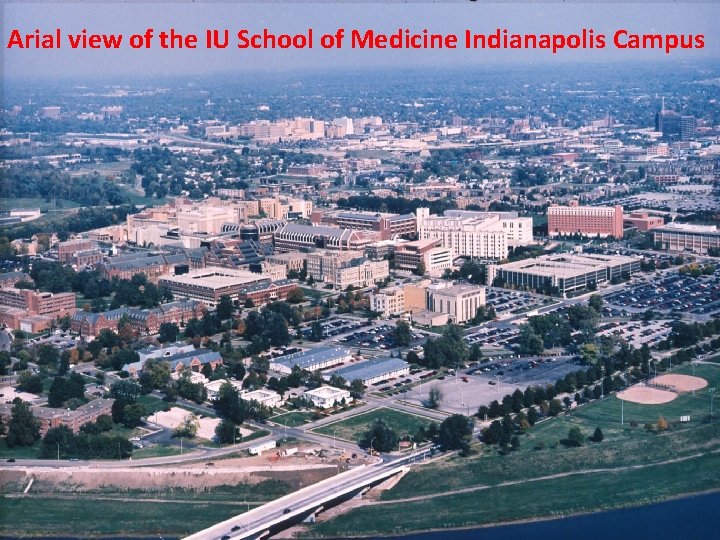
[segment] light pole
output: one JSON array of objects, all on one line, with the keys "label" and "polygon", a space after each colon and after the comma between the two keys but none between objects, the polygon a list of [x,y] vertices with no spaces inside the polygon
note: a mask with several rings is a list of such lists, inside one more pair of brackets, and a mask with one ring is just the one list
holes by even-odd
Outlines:
[{"label": "light pole", "polygon": [[57,461],[61,460],[60,459],[60,450],[59,441],[57,444]]},{"label": "light pole", "polygon": [[625,400],[621,399],[621,425],[624,425],[624,401]]},{"label": "light pole", "polygon": [[373,446],[373,444],[374,440],[378,437],[373,437],[371,438],[370,447],[370,455],[372,456],[374,451]]},{"label": "light pole", "polygon": [[710,418],[712,421],[713,411],[713,403],[714,393],[716,389],[717,388],[713,387],[708,390],[708,391],[710,395]]},{"label": "light pole", "polygon": [[337,428],[333,429],[333,449],[336,449],[336,434]]}]

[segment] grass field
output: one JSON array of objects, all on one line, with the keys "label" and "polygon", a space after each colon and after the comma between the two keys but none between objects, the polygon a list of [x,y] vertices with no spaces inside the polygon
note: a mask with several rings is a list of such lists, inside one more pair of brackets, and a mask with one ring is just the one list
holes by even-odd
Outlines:
[{"label": "grass field", "polygon": [[315,413],[304,411],[292,411],[294,412],[284,413],[270,418],[270,421],[277,423],[277,424],[289,427],[297,427],[311,421]]},{"label": "grass field", "polygon": [[132,454],[133,459],[140,459],[171,456],[180,454],[180,448],[174,446],[158,445],[156,446],[151,446],[140,449],[135,449]]},{"label": "grass field", "polygon": [[130,168],[131,164],[132,164],[130,160],[118,160],[120,161],[98,163],[86,164],[81,165],[76,169],[69,172],[70,176],[81,176],[96,173],[107,176],[115,176]]},{"label": "grass field", "polygon": [[401,437],[407,434],[414,435],[421,426],[427,427],[433,420],[429,418],[389,409],[383,408],[355,416],[317,428],[315,432],[326,435],[335,436],[339,439],[356,442],[363,432],[367,430],[372,422],[378,418],[382,419],[385,423]]},{"label": "grass field", "polygon": [[[454,457],[411,470],[395,487],[382,493],[383,506],[362,508],[317,525],[311,532],[315,535],[335,537],[396,533],[432,528],[457,527],[559,514],[566,514],[659,500],[677,494],[708,489],[720,489],[720,418],[709,419],[709,394],[705,391],[680,396],[670,403],[659,405],[624,404],[625,424],[620,423],[622,402],[613,396],[535,426],[520,436],[520,449],[503,455],[493,448],[481,446],[479,452],[467,458]],[[589,438],[597,426],[601,428],[605,437],[601,443],[587,441],[581,448],[566,447],[560,442],[575,425]],[[711,387],[720,383],[720,366],[699,365],[694,368],[696,375],[707,379]],[[646,430],[645,423],[656,425],[659,416],[664,416],[670,425],[667,431]],[[683,366],[674,373],[692,374],[692,366]],[[691,423],[679,423],[679,416],[690,413]],[[383,520],[368,518],[379,511]],[[493,504],[477,504],[481,497]]]},{"label": "grass field", "polygon": [[[38,208],[42,210],[50,210],[52,206],[51,201],[47,201],[43,198],[3,198],[0,206],[3,211],[14,209],[19,209]],[[81,205],[74,201],[60,199],[56,201],[55,209],[79,208]]]},{"label": "grass field", "polygon": [[128,203],[136,205],[157,206],[164,204],[166,200],[165,198],[158,199],[154,197],[149,198],[131,188],[130,186],[118,183],[117,185],[121,191],[128,199]]},{"label": "grass field", "polygon": [[303,292],[306,299],[314,299],[319,300],[328,296],[332,293],[325,292],[327,291],[318,290],[308,287],[300,287]]},{"label": "grass field", "polygon": [[33,446],[27,447],[18,447],[8,448],[4,436],[0,440],[0,459],[14,458],[17,459],[35,459],[39,450],[40,443],[38,440]]},{"label": "grass field", "polygon": [[148,416],[158,411],[168,410],[172,405],[166,402],[159,398],[149,395],[142,395],[137,398],[137,402],[145,407],[146,412]]},{"label": "grass field", "polygon": [[[52,495],[36,489],[29,496],[20,498],[5,496],[0,504],[11,519],[0,519],[0,534],[43,536],[124,536],[134,535],[144,537],[156,535],[183,536],[239,514],[259,504],[291,492],[291,486],[283,482],[270,480],[257,484],[241,484],[234,486],[225,486],[205,491],[174,489],[163,491],[126,490],[118,491],[108,490]],[[178,519],[178,511],[182,512],[182,519]]]}]

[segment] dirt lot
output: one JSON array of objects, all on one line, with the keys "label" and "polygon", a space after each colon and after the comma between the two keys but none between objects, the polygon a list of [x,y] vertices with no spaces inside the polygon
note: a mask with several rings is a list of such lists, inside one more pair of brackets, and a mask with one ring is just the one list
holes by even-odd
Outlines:
[{"label": "dirt lot", "polygon": [[[335,456],[318,455],[321,449],[318,445],[300,443],[256,456],[215,459],[210,467],[205,460],[165,466],[126,467],[119,463],[117,467],[82,465],[75,467],[54,468],[50,461],[47,466],[22,468],[0,468],[0,492],[12,493],[22,491],[31,478],[35,479],[31,492],[69,493],[95,491],[120,492],[130,490],[162,491],[168,489],[207,490],[226,485],[255,484],[271,479],[284,481],[295,488],[319,481],[346,469],[345,455],[338,452]],[[296,454],[289,456],[282,456],[277,453],[289,448],[298,449]],[[358,465],[362,460],[351,460],[350,465]]]},{"label": "dirt lot", "polygon": [[251,457],[216,460],[212,467],[203,462],[179,465],[136,468],[123,467],[111,468],[98,468],[83,466],[64,468],[40,467],[24,469],[17,468],[0,470],[0,490],[7,492],[21,491],[32,477],[36,479],[31,490],[59,493],[107,490],[113,491],[138,490],[155,491],[176,488],[200,490],[212,489],[219,486],[246,483],[254,484],[270,479],[281,480],[298,486],[321,480],[337,473],[338,464],[343,470],[345,463],[309,454],[299,453],[295,456],[279,458],[269,454]]}]

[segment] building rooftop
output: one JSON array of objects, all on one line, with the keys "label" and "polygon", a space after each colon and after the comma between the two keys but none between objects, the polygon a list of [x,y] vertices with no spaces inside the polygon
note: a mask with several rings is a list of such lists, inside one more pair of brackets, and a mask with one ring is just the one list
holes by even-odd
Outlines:
[{"label": "building rooftop", "polygon": [[193,271],[187,274],[172,276],[166,276],[162,278],[163,280],[179,284],[216,290],[232,286],[254,283],[264,279],[268,279],[266,276],[248,271],[217,267],[208,267],[204,269]]},{"label": "building rooftop", "polygon": [[701,225],[671,222],[655,229],[656,230],[666,230],[676,232],[708,233],[713,234],[720,234],[716,225]]},{"label": "building rooftop", "polygon": [[321,386],[311,390],[307,390],[304,394],[309,394],[321,398],[331,398],[340,394],[347,394],[348,390],[341,389],[331,386]]},{"label": "building rooftop", "polygon": [[376,358],[364,362],[348,366],[333,371],[328,375],[337,375],[342,377],[347,381],[352,381],[356,379],[364,380],[409,367],[409,363],[397,358]]},{"label": "building rooftop", "polygon": [[599,271],[611,266],[634,263],[640,260],[635,257],[612,255],[586,254],[558,254],[513,262],[497,266],[502,270],[528,272],[549,277],[568,278],[593,271]]},{"label": "building rooftop", "polygon": [[347,349],[340,347],[319,347],[316,348],[279,357],[271,362],[275,364],[279,364],[291,369],[296,365],[302,369],[306,369],[310,366],[330,360],[338,359],[339,360],[348,356],[350,353]]}]

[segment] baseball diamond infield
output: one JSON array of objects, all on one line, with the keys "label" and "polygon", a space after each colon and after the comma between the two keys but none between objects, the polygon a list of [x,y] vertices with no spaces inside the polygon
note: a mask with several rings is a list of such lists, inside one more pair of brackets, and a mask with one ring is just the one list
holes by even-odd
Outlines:
[{"label": "baseball diamond infield", "polygon": [[675,399],[678,395],[674,392],[639,384],[631,387],[618,393],[617,397],[623,400],[641,404],[660,404],[667,403]]},{"label": "baseball diamond infield", "polygon": [[663,388],[680,393],[687,392],[704,388],[708,385],[707,381],[703,378],[686,375],[674,374],[665,374],[656,377],[650,380],[650,384],[657,387]]},{"label": "baseball diamond infield", "polygon": [[637,384],[629,388],[618,393],[617,397],[623,400],[641,404],[660,404],[667,403],[675,399],[679,393],[701,389],[706,387],[708,383],[704,378],[685,375],[671,374],[667,374],[658,376],[650,380],[648,386],[644,383]]}]

